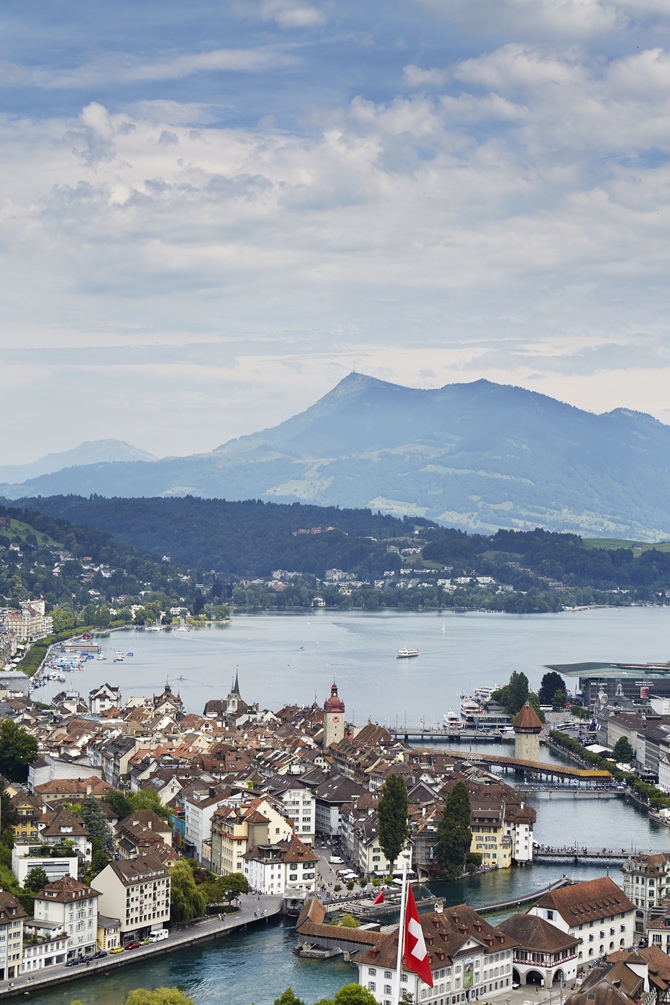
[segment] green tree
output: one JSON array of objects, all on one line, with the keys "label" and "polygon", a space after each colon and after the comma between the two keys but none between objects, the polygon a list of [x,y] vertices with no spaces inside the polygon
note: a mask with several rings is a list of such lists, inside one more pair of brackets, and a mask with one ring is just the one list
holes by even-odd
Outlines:
[{"label": "green tree", "polygon": [[339,924],[343,927],[352,929],[360,927],[360,922],[356,918],[349,914],[344,914]]},{"label": "green tree", "polygon": [[193,999],[177,988],[160,987],[154,990],[144,989],[137,989],[129,991],[125,1001],[125,1005],[194,1005]]},{"label": "green tree", "polygon": [[567,700],[567,692],[563,689],[557,689],[554,693],[552,703],[554,710],[560,710],[564,708]]},{"label": "green tree", "polygon": [[352,983],[342,986],[336,993],[333,999],[334,1005],[377,1005],[374,995],[368,990],[358,983]]},{"label": "green tree", "polygon": [[390,774],[384,785],[378,807],[379,833],[379,842],[382,850],[389,863],[389,867],[392,871],[396,861],[406,843],[408,830],[408,799],[406,786],[402,776],[395,774]]},{"label": "green tree", "polygon": [[0,724],[0,774],[4,775],[9,781],[16,782],[26,781],[28,774],[28,767],[37,757],[38,747],[37,740],[12,720],[6,717]]},{"label": "green tree", "polygon": [[42,891],[49,882],[48,876],[44,869],[38,867],[33,869],[29,872],[24,884],[24,888],[31,893],[37,893]]},{"label": "green tree", "polygon": [[554,671],[551,671],[543,675],[541,682],[538,697],[541,704],[553,705],[555,692],[559,690],[566,690],[564,680],[561,675]]},{"label": "green tree", "polygon": [[229,903],[237,899],[244,894],[248,894],[250,889],[248,881],[242,873],[237,872],[229,874],[221,878],[222,882],[222,894],[224,899]]},{"label": "green tree", "polygon": [[275,999],[273,1005],[305,1005],[304,1001],[296,996],[291,987],[288,987],[279,997]]},{"label": "green tree", "polygon": [[437,829],[437,861],[444,878],[449,881],[457,879],[463,872],[472,841],[472,833],[470,827],[470,819],[471,811],[469,793],[464,783],[458,781],[447,798],[443,815]]},{"label": "green tree", "polygon": [[194,880],[193,873],[186,862],[182,861],[173,867],[170,873],[171,883],[171,917],[172,921],[185,922],[190,921],[205,914],[206,906],[206,899]]},{"label": "green tree", "polygon": [[118,790],[114,790],[103,795],[104,801],[108,803],[119,820],[123,820],[132,813],[133,807],[126,795]]},{"label": "green tree", "polygon": [[95,798],[87,796],[82,801],[79,815],[84,825],[89,832],[91,839],[97,839],[102,849],[109,852],[113,851],[113,836],[100,802]]},{"label": "green tree", "polygon": [[3,834],[16,824],[19,819],[19,814],[12,802],[11,798],[4,787],[3,787],[0,793],[0,827]]},{"label": "green tree", "polygon": [[613,753],[616,763],[622,763],[633,764],[635,761],[635,751],[629,741],[625,736],[621,736],[617,741],[613,749]]}]

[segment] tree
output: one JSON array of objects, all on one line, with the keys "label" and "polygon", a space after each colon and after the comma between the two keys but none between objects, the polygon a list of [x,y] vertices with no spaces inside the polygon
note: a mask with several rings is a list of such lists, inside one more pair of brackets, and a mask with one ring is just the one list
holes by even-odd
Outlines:
[{"label": "tree", "polygon": [[406,843],[407,837],[408,799],[406,786],[402,776],[395,774],[390,774],[386,780],[378,807],[379,833],[379,843],[392,871],[396,861]]},{"label": "tree", "polygon": [[131,814],[133,807],[125,794],[118,790],[114,790],[105,794],[103,798],[112,809],[118,820],[122,820]]},{"label": "tree", "polygon": [[276,999],[274,1001],[273,1005],[305,1005],[304,1001],[296,996],[291,987],[289,987]]},{"label": "tree", "polygon": [[449,881],[457,879],[463,872],[472,841],[472,833],[470,827],[470,819],[471,811],[469,793],[464,783],[458,781],[447,797],[444,813],[437,829],[437,861],[444,878]]},{"label": "tree", "polygon": [[625,736],[621,736],[617,741],[613,749],[613,754],[616,762],[632,764],[635,762],[635,751],[629,741]]},{"label": "tree", "polygon": [[229,874],[221,878],[222,882],[222,894],[225,900],[230,903],[244,894],[248,894],[250,889],[248,881],[244,875],[238,872]]},{"label": "tree", "polygon": [[93,797],[88,796],[83,799],[79,815],[91,838],[99,840],[101,849],[109,852],[113,851],[113,836],[100,802]]},{"label": "tree", "polygon": [[28,766],[37,758],[38,748],[37,740],[12,720],[6,717],[0,724],[0,774],[4,775],[9,781],[18,782],[26,781],[28,774]]},{"label": "tree", "polygon": [[564,708],[566,704],[567,700],[567,692],[563,689],[557,689],[554,693],[552,701],[553,709],[556,710],[560,710]]},{"label": "tree", "polygon": [[4,787],[3,787],[0,793],[0,829],[3,834],[17,823],[19,819],[19,814],[11,800],[11,798]]},{"label": "tree", "polygon": [[375,997],[368,989],[357,983],[352,983],[342,986],[336,993],[333,999],[334,1005],[377,1005]]},{"label": "tree", "polygon": [[24,888],[31,893],[39,893],[45,888],[49,881],[47,873],[40,867],[36,867],[29,872],[24,883]]},{"label": "tree", "polygon": [[177,988],[160,987],[154,990],[144,989],[136,989],[129,992],[125,1000],[125,1005],[194,1005],[193,999]]},{"label": "tree", "polygon": [[553,705],[555,692],[562,689],[565,693],[565,682],[561,675],[554,671],[551,671],[543,675],[538,694],[538,697],[541,704]]},{"label": "tree", "polygon": [[206,899],[194,880],[193,874],[187,863],[182,861],[173,867],[170,873],[171,883],[171,920],[181,922],[187,922],[204,915],[206,908]]}]

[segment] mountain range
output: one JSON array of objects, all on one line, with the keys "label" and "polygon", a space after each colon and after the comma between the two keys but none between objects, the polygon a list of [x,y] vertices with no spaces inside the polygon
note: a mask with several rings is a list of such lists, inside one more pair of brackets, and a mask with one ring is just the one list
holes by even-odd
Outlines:
[{"label": "mountain range", "polygon": [[525,389],[482,380],[426,390],[404,387],[352,372],[312,406],[275,427],[225,443],[211,452],[184,457],[103,461],[66,467],[0,486],[0,494],[9,499],[73,493],[111,497],[196,496],[234,500],[251,499],[369,508],[397,515],[422,516],[450,526],[489,533],[502,528],[566,530],[596,536],[657,540],[670,536],[670,427],[646,414],[621,408],[598,415]]},{"label": "mountain range", "polygon": [[147,452],[118,439],[103,439],[92,441],[86,441],[74,448],[67,451],[51,453],[34,462],[20,465],[0,465],[0,483],[23,483],[47,474],[57,472],[67,467],[80,466],[102,463],[141,460],[146,461],[155,460],[154,456]]}]

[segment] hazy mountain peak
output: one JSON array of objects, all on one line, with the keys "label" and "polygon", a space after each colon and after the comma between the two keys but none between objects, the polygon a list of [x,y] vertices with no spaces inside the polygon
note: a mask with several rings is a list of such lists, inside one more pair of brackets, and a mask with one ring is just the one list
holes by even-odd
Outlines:
[{"label": "hazy mountain peak", "polygon": [[50,453],[33,462],[25,464],[0,466],[0,482],[10,484],[20,483],[33,478],[59,471],[65,468],[91,464],[126,461],[151,461],[156,460],[153,455],[124,441],[112,438],[83,442],[76,447],[66,451]]}]

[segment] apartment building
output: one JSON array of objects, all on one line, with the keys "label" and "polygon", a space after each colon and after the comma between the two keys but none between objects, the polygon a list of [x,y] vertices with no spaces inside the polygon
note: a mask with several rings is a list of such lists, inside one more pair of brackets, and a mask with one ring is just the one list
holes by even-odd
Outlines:
[{"label": "apartment building", "polygon": [[96,951],[99,892],[68,875],[57,881],[50,883],[34,898],[34,920],[53,923],[64,931],[67,937],[67,959],[90,956]]},{"label": "apartment building", "polygon": [[120,920],[120,931],[122,943],[146,937],[152,931],[164,927],[170,916],[170,882],[169,871],[156,855],[147,855],[132,860],[111,862],[95,878],[95,887],[100,895],[99,910],[105,917]]}]

